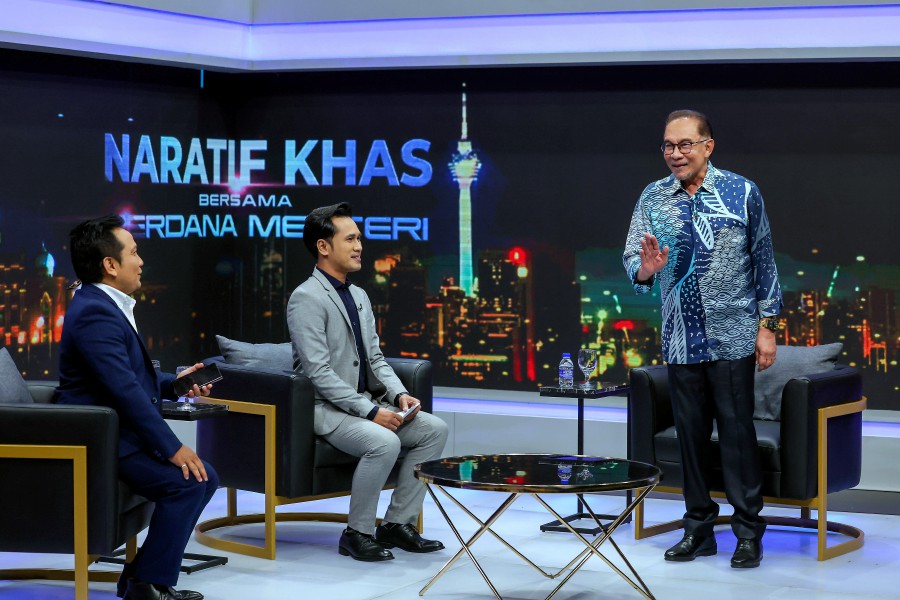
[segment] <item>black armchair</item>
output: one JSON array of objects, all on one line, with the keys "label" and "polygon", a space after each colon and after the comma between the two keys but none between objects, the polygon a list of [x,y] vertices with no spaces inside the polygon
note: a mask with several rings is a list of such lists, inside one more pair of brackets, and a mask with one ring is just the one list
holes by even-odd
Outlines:
[{"label": "black armchair", "polygon": [[125,544],[127,560],[132,559],[137,549],[136,535],[148,525],[154,504],[132,493],[118,478],[118,417],[114,410],[104,407],[51,405],[55,385],[47,382],[28,384],[34,404],[0,404],[0,510],[0,551],[32,553],[74,553],[75,568],[71,571],[47,569],[0,569],[0,579],[30,579],[75,580],[76,600],[87,600],[89,581],[116,582],[119,571],[88,571],[88,565]]},{"label": "black armchair", "polygon": [[[765,517],[769,524],[818,530],[818,560],[824,560],[855,550],[863,545],[864,533],[856,527],[827,521],[827,494],[856,486],[860,482],[862,449],[861,415],[867,403],[862,393],[861,374],[857,368],[838,365],[831,371],[797,376],[789,381],[782,392],[781,421],[755,420],[763,474],[763,495],[766,503],[801,507],[800,517]],[[632,369],[629,418],[631,458],[658,465],[663,471],[662,483],[653,491],[680,494],[683,483],[678,442],[674,426],[666,366],[653,366]],[[645,527],[643,506],[639,506],[635,513],[635,538],[640,539],[681,528],[681,520]],[[713,483],[714,495],[722,497],[721,464],[716,430],[712,436]],[[827,531],[846,534],[850,539],[829,547],[826,543]],[[729,516],[720,516],[717,523],[728,523]],[[810,519],[811,509],[817,510],[817,519]]]},{"label": "black armchair", "polygon": [[[223,380],[215,384],[212,397],[198,401],[229,405],[229,414],[224,417],[198,421],[197,444],[199,454],[216,466],[222,486],[227,488],[227,516],[198,523],[195,537],[200,543],[221,550],[270,559],[275,559],[275,524],[279,521],[314,521],[347,522],[347,514],[302,512],[293,513],[275,512],[275,506],[297,503],[349,494],[353,475],[358,459],[335,448],[316,435],[313,429],[314,391],[311,381],[305,376],[289,371],[250,367],[220,363]],[[388,358],[388,362],[410,393],[421,401],[423,411],[432,412],[432,363],[422,360]],[[248,523],[264,523],[264,546],[219,539],[206,533],[214,529]],[[237,515],[237,489],[265,494],[265,514]],[[395,481],[393,473],[388,485]]]}]

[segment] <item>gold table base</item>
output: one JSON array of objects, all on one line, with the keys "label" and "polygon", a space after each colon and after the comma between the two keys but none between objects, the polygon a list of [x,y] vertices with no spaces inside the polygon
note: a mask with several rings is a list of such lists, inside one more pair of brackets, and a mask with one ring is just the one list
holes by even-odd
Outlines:
[{"label": "gold table base", "polygon": [[[468,556],[497,599],[503,599],[470,549],[484,533],[490,533],[507,548],[549,580],[565,576],[545,599],[550,600],[592,556],[596,555],[646,599],[655,600],[651,592],[612,537],[613,533],[628,517],[650,492],[654,486],[643,488],[621,513],[604,526],[581,493],[576,495],[602,532],[591,542],[566,521],[536,493],[512,492],[486,521],[482,521],[445,489],[438,484],[426,483],[427,490],[462,547],[418,593],[422,597],[450,568],[464,553]],[[537,565],[491,528],[501,516],[520,496],[532,496],[585,546],[570,562],[556,572],[548,572]],[[479,525],[478,529],[466,542],[452,521],[435,493],[434,488],[438,489],[458,507]],[[618,567],[599,550],[607,541],[622,560],[633,578]]]}]

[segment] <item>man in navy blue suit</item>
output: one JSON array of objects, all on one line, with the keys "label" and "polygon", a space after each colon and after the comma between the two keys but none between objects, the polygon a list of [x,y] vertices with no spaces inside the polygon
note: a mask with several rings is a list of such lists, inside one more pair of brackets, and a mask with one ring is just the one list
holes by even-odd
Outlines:
[{"label": "man in navy blue suit", "polygon": [[[218,487],[218,476],[210,465],[201,460],[192,449],[182,444],[160,415],[162,398],[176,398],[173,388],[175,375],[157,372],[139,334],[133,312],[135,301],[129,296],[140,288],[143,262],[137,252],[137,244],[120,217],[111,216],[85,221],[70,232],[70,249],[74,270],[82,283],[69,305],[65,318],[61,343],[57,403],[110,406],[118,413],[120,428],[118,453],[120,478],[137,493],[156,503],[146,538],[135,559],[126,566],[119,581],[118,595],[128,600],[203,600],[199,592],[175,590],[183,554],[191,533],[202,511]],[[209,385],[201,389],[195,385],[189,396],[209,395]],[[203,365],[196,364],[181,374],[188,374]]]}]

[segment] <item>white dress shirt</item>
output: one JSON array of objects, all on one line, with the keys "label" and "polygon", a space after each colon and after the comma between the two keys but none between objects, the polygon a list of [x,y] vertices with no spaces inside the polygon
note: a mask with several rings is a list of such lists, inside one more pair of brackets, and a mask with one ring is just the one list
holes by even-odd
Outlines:
[{"label": "white dress shirt", "polygon": [[93,284],[105,292],[117,304],[137,333],[136,323],[133,310],[137,302],[132,297],[106,284],[100,283]]}]

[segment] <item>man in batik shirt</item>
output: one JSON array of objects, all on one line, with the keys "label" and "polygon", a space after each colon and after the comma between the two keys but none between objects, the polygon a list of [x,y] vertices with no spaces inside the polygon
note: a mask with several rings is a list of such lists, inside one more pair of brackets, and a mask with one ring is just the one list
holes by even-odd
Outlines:
[{"label": "man in batik shirt", "polygon": [[662,353],[667,364],[677,434],[681,449],[686,511],[683,518],[684,538],[665,553],[666,561],[689,561],[718,552],[713,530],[719,507],[710,497],[710,439],[715,419],[719,439],[726,496],[734,508],[731,525],[738,541],[731,563],[734,568],[758,567],[763,555],[761,540],[767,524],[762,517],[761,468],[752,418],[754,409],[754,367],[761,371],[774,363],[782,298],[775,263],[769,224],[760,192],[754,183],[739,175],[715,168],[709,160],[715,145],[708,117],[695,111],[679,110],[668,115],[661,150],[672,175],[648,185],[636,203],[622,260],[637,293],[647,293],[659,279],[662,304]]}]

